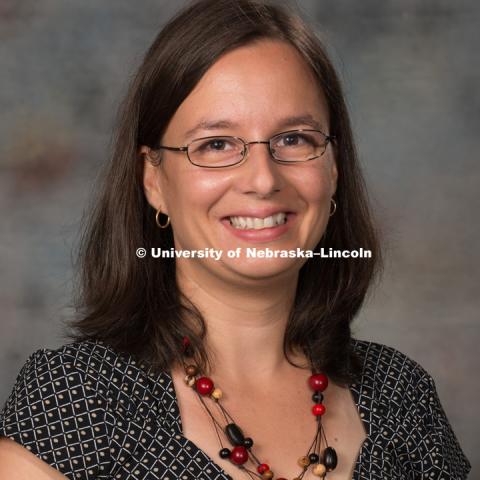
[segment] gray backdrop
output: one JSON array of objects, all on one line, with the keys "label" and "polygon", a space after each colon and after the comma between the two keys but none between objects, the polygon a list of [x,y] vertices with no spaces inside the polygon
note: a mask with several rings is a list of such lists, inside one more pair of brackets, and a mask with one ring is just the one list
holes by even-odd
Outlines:
[{"label": "gray backdrop", "polygon": [[[361,157],[375,208],[386,238],[387,264],[383,279],[354,325],[356,336],[392,345],[415,359],[434,376],[442,402],[462,446],[474,466],[471,478],[480,472],[478,446],[479,355],[478,220],[480,167],[478,150],[480,61],[478,54],[480,3],[473,0],[399,0],[395,1],[307,0],[298,2],[300,9],[316,26],[329,47],[344,83]],[[125,0],[0,0],[0,126],[1,270],[0,403],[6,398],[21,365],[32,351],[41,347],[56,347],[64,342],[62,321],[71,317],[72,249],[76,243],[81,216],[95,175],[108,153],[113,116],[128,82],[156,31],[183,2],[152,0],[133,1]]]}]

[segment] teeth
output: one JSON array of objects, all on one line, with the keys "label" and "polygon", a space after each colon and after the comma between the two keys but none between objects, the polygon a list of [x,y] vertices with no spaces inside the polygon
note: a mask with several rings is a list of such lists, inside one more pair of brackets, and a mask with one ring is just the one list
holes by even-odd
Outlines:
[{"label": "teeth", "polygon": [[286,223],[288,214],[281,212],[265,218],[233,216],[229,218],[231,224],[234,228],[241,229],[258,229],[269,228]]},{"label": "teeth", "polygon": [[275,221],[272,216],[264,219],[264,225],[266,228],[271,227],[273,227],[275,225]]}]

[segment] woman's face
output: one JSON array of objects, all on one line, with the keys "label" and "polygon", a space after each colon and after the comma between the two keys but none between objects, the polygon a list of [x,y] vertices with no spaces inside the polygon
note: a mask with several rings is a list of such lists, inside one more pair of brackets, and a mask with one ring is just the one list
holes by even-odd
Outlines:
[{"label": "woman's face", "polygon": [[[247,258],[247,248],[279,250],[313,249],[322,237],[329,218],[330,200],[336,189],[337,173],[333,151],[330,144],[321,157],[306,162],[286,165],[273,162],[266,144],[251,144],[246,162],[229,168],[209,169],[192,165],[184,152],[161,151],[162,160],[159,166],[153,166],[146,157],[144,175],[145,193],[150,204],[170,216],[177,251],[213,249],[223,252],[221,259],[183,259],[176,264],[185,272],[208,272],[220,277],[248,281],[268,277],[296,275],[307,259],[297,258]],[[296,129],[315,128],[329,134],[329,121],[327,105],[311,71],[298,52],[286,42],[263,40],[225,54],[210,68],[173,116],[161,141],[162,146],[185,146],[194,139],[209,136],[239,136],[247,142],[267,140],[277,133]],[[256,222],[256,228],[239,228],[239,224],[265,218],[282,213],[287,214],[287,223],[271,227],[270,219]],[[227,251],[235,251],[240,246],[241,258],[228,258]],[[144,146],[141,151],[149,153]]]}]

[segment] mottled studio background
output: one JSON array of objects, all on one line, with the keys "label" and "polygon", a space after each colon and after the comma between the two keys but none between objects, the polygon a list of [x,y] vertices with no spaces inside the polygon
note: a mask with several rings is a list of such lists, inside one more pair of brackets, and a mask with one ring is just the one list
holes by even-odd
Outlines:
[{"label": "mottled studio background", "polygon": [[[480,2],[461,0],[400,0],[394,1],[312,0],[297,2],[304,14],[314,22],[334,57],[345,86],[361,157],[377,213],[386,236],[388,261],[383,281],[356,322],[356,336],[393,345],[419,362],[435,377],[440,397],[463,448],[474,465],[471,479],[480,474],[478,402],[479,398],[479,210],[480,164],[479,144]],[[0,403],[5,399],[26,356],[39,347],[56,347],[64,342],[62,322],[70,317],[71,263],[81,218],[95,175],[108,153],[113,116],[131,75],[159,27],[183,2],[155,0],[0,0],[0,195],[1,203],[0,278]]]}]

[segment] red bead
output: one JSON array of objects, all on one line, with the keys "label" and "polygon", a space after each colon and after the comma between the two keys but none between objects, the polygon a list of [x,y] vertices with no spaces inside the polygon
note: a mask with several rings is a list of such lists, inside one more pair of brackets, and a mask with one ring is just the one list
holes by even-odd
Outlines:
[{"label": "red bead", "polygon": [[241,446],[237,446],[232,449],[232,451],[230,455],[230,460],[234,463],[238,465],[245,464],[248,460],[248,453],[245,447]]},{"label": "red bead", "polygon": [[196,385],[196,390],[202,395],[206,395],[210,394],[213,390],[214,388],[214,384],[212,380],[210,378],[206,377],[201,377],[196,380],[195,387]]},{"label": "red bead", "polygon": [[326,375],[319,373],[321,374],[315,374],[311,376],[310,377],[308,381],[310,386],[314,391],[318,391],[322,392],[327,388],[328,384],[328,379]]},{"label": "red bead", "polygon": [[183,336],[183,342],[182,340],[183,346],[183,350],[185,351],[189,346],[190,348],[191,344],[189,338],[185,336],[184,338]]},{"label": "red bead", "polygon": [[268,464],[262,463],[264,464],[260,464],[257,468],[258,473],[262,474],[266,472],[268,470],[270,470],[270,466],[269,468]]},{"label": "red bead", "polygon": [[325,406],[322,404],[314,404],[312,408],[312,413],[316,416],[320,416],[324,414],[326,410]]}]

